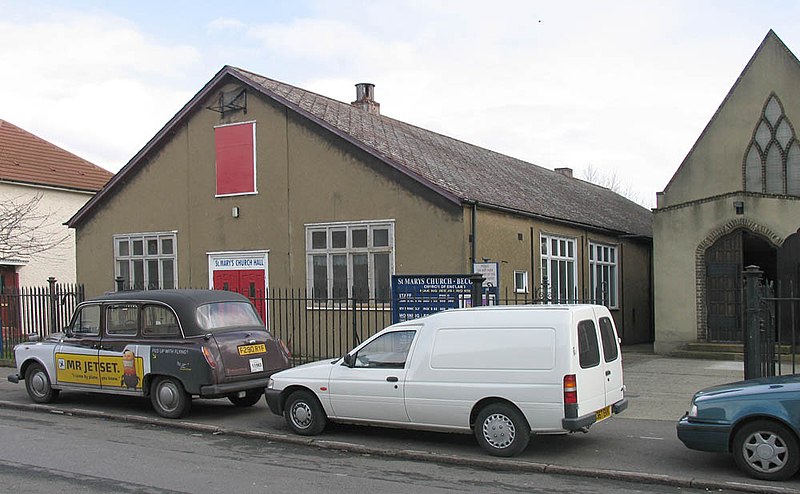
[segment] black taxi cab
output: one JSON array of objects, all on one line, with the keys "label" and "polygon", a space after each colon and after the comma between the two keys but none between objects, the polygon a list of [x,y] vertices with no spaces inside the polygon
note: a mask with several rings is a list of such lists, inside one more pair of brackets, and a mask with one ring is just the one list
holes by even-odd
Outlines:
[{"label": "black taxi cab", "polygon": [[41,341],[30,341],[15,346],[16,373],[7,378],[16,384],[23,380],[31,400],[45,404],[56,399],[60,391],[77,390],[149,397],[155,412],[165,418],[180,418],[190,410],[193,397],[212,398],[228,398],[235,406],[246,407],[258,402],[271,375],[290,366],[286,346],[271,335],[247,298],[233,292],[210,290],[150,290],[109,294],[83,302],[78,306],[69,326]]}]

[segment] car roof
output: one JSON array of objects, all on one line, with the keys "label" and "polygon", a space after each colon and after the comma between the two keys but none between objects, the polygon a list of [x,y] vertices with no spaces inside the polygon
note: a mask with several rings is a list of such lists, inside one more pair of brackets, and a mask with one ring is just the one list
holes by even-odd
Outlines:
[{"label": "car roof", "polygon": [[113,292],[87,300],[85,303],[94,302],[153,302],[164,303],[172,307],[179,315],[193,312],[197,306],[215,302],[250,302],[246,297],[238,293],[220,290],[186,289],[176,289],[172,290],[148,290]]}]

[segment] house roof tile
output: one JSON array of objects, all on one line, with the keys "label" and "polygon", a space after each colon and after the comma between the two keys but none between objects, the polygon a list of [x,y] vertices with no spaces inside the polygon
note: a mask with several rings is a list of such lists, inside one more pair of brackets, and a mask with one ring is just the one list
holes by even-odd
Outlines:
[{"label": "house roof tile", "polygon": [[6,121],[0,119],[0,181],[4,181],[47,186],[94,192],[100,190],[114,174]]}]

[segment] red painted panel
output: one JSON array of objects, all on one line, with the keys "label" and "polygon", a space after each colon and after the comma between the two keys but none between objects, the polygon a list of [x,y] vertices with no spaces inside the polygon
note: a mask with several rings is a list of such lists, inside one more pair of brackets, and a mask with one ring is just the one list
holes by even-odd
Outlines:
[{"label": "red painted panel", "polygon": [[255,178],[254,123],[215,127],[216,167],[216,175],[217,179],[216,190],[217,195],[255,192]]}]

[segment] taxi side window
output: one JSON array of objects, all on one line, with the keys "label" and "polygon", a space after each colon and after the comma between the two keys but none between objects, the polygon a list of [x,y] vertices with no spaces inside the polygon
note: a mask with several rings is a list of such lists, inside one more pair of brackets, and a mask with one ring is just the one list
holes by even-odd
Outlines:
[{"label": "taxi side window", "polygon": [[155,305],[145,305],[142,310],[142,335],[151,337],[172,336],[176,336],[180,334],[180,329],[176,318],[174,314],[169,308]]},{"label": "taxi side window", "polygon": [[134,304],[115,304],[107,307],[106,316],[106,333],[110,335],[137,335],[139,307]]},{"label": "taxi side window", "polygon": [[99,334],[101,309],[99,305],[88,305],[81,308],[81,309],[76,316],[71,329],[72,333],[79,335],[95,335]]}]

